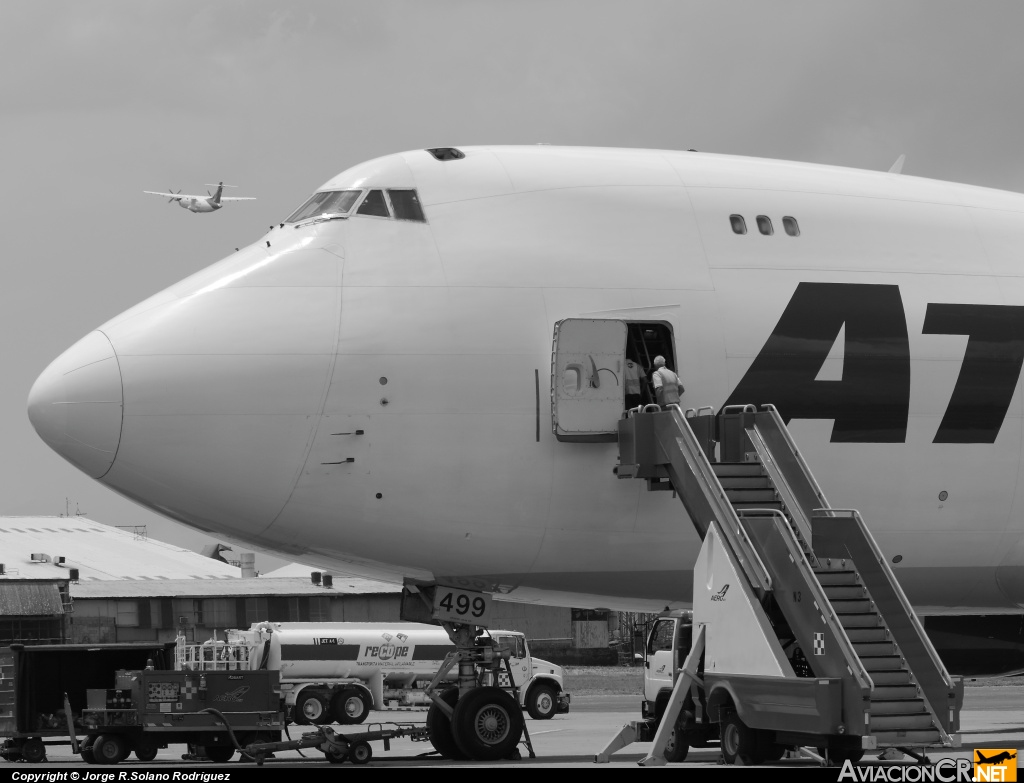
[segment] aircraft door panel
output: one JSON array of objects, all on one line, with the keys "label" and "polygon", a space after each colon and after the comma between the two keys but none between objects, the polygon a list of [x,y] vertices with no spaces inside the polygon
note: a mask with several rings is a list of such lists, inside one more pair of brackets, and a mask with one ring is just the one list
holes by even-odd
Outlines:
[{"label": "aircraft door panel", "polygon": [[565,319],[555,324],[552,366],[552,411],[554,432],[558,440],[572,442],[613,442],[617,440],[618,422],[624,408],[624,391],[623,378],[627,327],[624,321],[608,319]]}]

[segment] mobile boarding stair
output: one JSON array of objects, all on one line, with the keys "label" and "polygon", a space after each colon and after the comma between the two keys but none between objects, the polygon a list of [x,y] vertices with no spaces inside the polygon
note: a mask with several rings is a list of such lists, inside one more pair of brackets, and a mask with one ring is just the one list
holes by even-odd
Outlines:
[{"label": "mobile boarding stair", "polygon": [[634,409],[620,421],[618,477],[644,479],[650,490],[674,490],[704,542],[694,568],[692,648],[679,654],[678,677],[661,721],[629,723],[595,759],[601,761],[630,742],[647,739],[657,724],[652,751],[640,764],[664,764],[666,754],[677,759],[708,736],[707,726],[717,725],[726,762],[751,763],[780,758],[787,747],[815,748],[829,762],[858,761],[865,751],[895,749],[926,762],[928,749],[957,748],[963,681],[949,675],[858,511],[831,508],[774,406],[729,406],[717,417],[711,409],[682,411],[679,407]]}]

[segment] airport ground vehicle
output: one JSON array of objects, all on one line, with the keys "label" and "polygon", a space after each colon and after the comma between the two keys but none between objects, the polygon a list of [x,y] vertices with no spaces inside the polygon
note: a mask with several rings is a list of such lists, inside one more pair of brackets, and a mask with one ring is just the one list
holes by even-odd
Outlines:
[{"label": "airport ground vehicle", "polygon": [[856,510],[832,508],[773,406],[727,406],[721,415],[654,406],[630,410],[620,425],[620,478],[645,478],[650,489],[675,489],[704,542],[694,570],[692,619],[681,613],[666,613],[654,626],[648,640],[645,676],[644,721],[628,723],[595,758],[600,762],[628,743],[653,737],[654,747],[644,763],[684,760],[689,746],[699,746],[717,734],[727,763],[755,763],[778,759],[790,748],[814,747],[826,762],[858,761],[866,750],[896,751],[924,760],[929,749],[957,747],[963,681],[946,670],[876,542]]},{"label": "airport ground vehicle", "polygon": [[38,762],[45,760],[47,745],[68,744],[73,729],[79,736],[83,733],[82,714],[87,705],[87,689],[109,687],[117,669],[144,669],[150,661],[156,668],[171,669],[173,659],[174,643],[122,643],[104,644],[14,645],[0,649],[0,737],[6,738],[0,746],[0,758]]},{"label": "airport ground vehicle", "polygon": [[279,739],[284,722],[280,709],[279,673],[265,670],[187,671],[145,669],[117,671],[114,688],[87,690],[88,704],[82,715],[85,737],[80,746],[81,757],[89,763],[117,764],[133,752],[142,761],[153,761],[159,749],[171,743],[187,743],[192,751],[215,762],[227,762],[234,756],[237,744],[243,746],[257,742],[272,742]]},{"label": "airport ground vehicle", "polygon": [[[341,723],[352,724],[363,723],[371,709],[383,710],[428,707],[431,702],[424,690],[448,654],[456,649],[440,626],[414,623],[262,623],[256,623],[248,630],[228,630],[226,642],[211,641],[182,652],[179,665],[209,668],[217,662],[243,661],[251,668],[264,667],[280,672],[282,696],[288,718],[299,724]],[[562,667],[532,656],[524,633],[494,630],[489,633],[497,644],[509,647],[509,666],[514,673],[519,702],[534,719],[547,719],[569,710],[570,696],[564,692]],[[508,685],[508,677],[499,677],[499,685]],[[456,679],[453,671],[445,681]]]}]

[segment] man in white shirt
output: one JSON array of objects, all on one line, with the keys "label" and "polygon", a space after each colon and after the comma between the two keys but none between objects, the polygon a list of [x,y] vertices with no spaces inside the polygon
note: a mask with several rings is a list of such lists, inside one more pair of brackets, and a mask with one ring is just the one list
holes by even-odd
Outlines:
[{"label": "man in white shirt", "polygon": [[652,375],[652,379],[658,404],[664,407],[671,404],[679,404],[681,395],[685,390],[676,373],[668,369],[664,357],[658,355],[653,361],[654,371]]},{"label": "man in white shirt", "polygon": [[645,384],[647,380],[646,372],[635,362],[631,359],[627,359],[625,363],[624,382],[625,402],[625,406],[627,410],[635,408],[641,405],[641,384]]}]

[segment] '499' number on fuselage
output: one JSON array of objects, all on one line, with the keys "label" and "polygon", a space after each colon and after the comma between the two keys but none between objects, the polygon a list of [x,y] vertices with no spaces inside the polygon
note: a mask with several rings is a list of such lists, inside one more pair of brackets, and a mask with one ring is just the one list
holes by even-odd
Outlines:
[{"label": "'499' number on fuselage", "polygon": [[490,610],[490,596],[484,593],[460,590],[455,588],[440,586],[436,588],[434,606],[434,615],[437,620],[470,623],[484,626],[488,625]]}]

